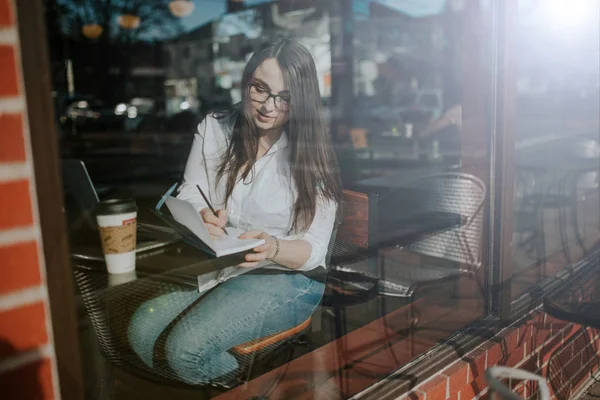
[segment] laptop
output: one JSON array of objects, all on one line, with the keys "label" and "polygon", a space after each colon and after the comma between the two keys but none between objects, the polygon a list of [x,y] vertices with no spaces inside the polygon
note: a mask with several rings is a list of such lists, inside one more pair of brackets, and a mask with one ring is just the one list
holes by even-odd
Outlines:
[{"label": "laptop", "polygon": [[[62,171],[64,191],[64,205],[71,242],[71,256],[78,259],[89,260],[103,260],[104,256],[101,248],[94,210],[99,201],[98,193],[92,182],[85,165],[82,160],[74,159],[62,159]],[[141,253],[159,249],[181,240],[179,236],[172,228],[140,222],[138,218],[137,227],[137,236],[136,253]]]}]

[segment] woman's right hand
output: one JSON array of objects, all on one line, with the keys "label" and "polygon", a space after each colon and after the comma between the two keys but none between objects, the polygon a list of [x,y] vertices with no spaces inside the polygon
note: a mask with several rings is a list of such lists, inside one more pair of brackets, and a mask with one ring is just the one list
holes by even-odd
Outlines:
[{"label": "woman's right hand", "polygon": [[209,232],[213,237],[218,238],[222,237],[224,234],[224,229],[228,220],[227,211],[225,210],[217,210],[218,217],[214,215],[212,211],[208,208],[205,208],[200,211],[200,214]]}]

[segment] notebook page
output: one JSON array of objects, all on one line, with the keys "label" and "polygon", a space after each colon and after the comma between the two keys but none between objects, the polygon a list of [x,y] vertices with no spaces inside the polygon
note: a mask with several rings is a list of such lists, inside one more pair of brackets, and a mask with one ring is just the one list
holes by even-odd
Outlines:
[{"label": "notebook page", "polygon": [[191,203],[169,196],[165,202],[174,219],[181,224],[188,228],[193,233],[203,242],[214,251],[213,241],[199,214]]},{"label": "notebook page", "polygon": [[191,203],[170,196],[166,200],[167,207],[175,220],[185,226],[203,242],[214,251],[217,257],[233,254],[251,249],[265,243],[265,239],[238,239],[238,236],[244,232],[234,228],[227,228],[230,236],[225,235],[218,239],[212,239],[199,214]]},{"label": "notebook page", "polygon": [[236,253],[252,249],[260,245],[265,243],[265,239],[239,239],[233,236],[233,234],[228,230],[231,236],[223,236],[218,239],[213,240],[213,248],[218,257]]}]

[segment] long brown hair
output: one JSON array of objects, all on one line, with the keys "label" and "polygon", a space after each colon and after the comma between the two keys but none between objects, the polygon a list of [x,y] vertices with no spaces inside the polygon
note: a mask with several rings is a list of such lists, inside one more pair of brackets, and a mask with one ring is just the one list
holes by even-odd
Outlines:
[{"label": "long brown hair", "polygon": [[280,39],[260,50],[254,53],[244,69],[241,83],[243,88],[241,105],[230,112],[234,116],[233,133],[229,145],[218,170],[217,179],[227,178],[226,201],[230,197],[238,178],[244,180],[249,176],[257,159],[258,146],[260,134],[253,121],[252,116],[245,106],[249,100],[249,85],[255,71],[265,60],[273,58],[277,61],[283,73],[284,80],[290,92],[290,101],[289,120],[284,128],[288,136],[291,148],[290,163],[292,176],[298,195],[294,205],[293,216],[293,229],[302,231],[308,229],[316,214],[317,201],[319,197],[334,201],[339,205],[341,198],[341,185],[338,165],[324,121],[315,64],[310,52],[298,42],[288,39]]}]

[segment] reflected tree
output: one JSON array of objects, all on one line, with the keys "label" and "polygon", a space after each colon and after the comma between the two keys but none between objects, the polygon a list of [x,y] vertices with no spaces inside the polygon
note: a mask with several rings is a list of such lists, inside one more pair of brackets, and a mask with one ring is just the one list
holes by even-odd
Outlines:
[{"label": "reflected tree", "polygon": [[[95,39],[92,34],[92,39],[108,42],[130,43],[140,40],[162,39],[174,36],[182,30],[179,18],[175,17],[169,10],[169,0],[58,0],[51,2],[56,4],[60,18],[61,29],[66,36],[84,38],[83,29],[86,25],[96,25],[100,27],[99,34]],[[122,21],[124,16],[134,16],[136,20]]]},{"label": "reflected tree", "polygon": [[169,8],[169,0],[45,0],[46,10],[46,23],[48,28],[51,56],[55,58],[59,71],[55,72],[55,86],[60,93],[67,86],[57,84],[66,78],[65,59],[73,60],[73,66],[77,79],[81,80],[81,70],[92,71],[86,79],[93,78],[96,95],[107,102],[122,101],[127,94],[125,88],[133,68],[137,67],[136,51],[148,51],[160,41],[174,37],[184,31],[179,19],[172,14]]}]

